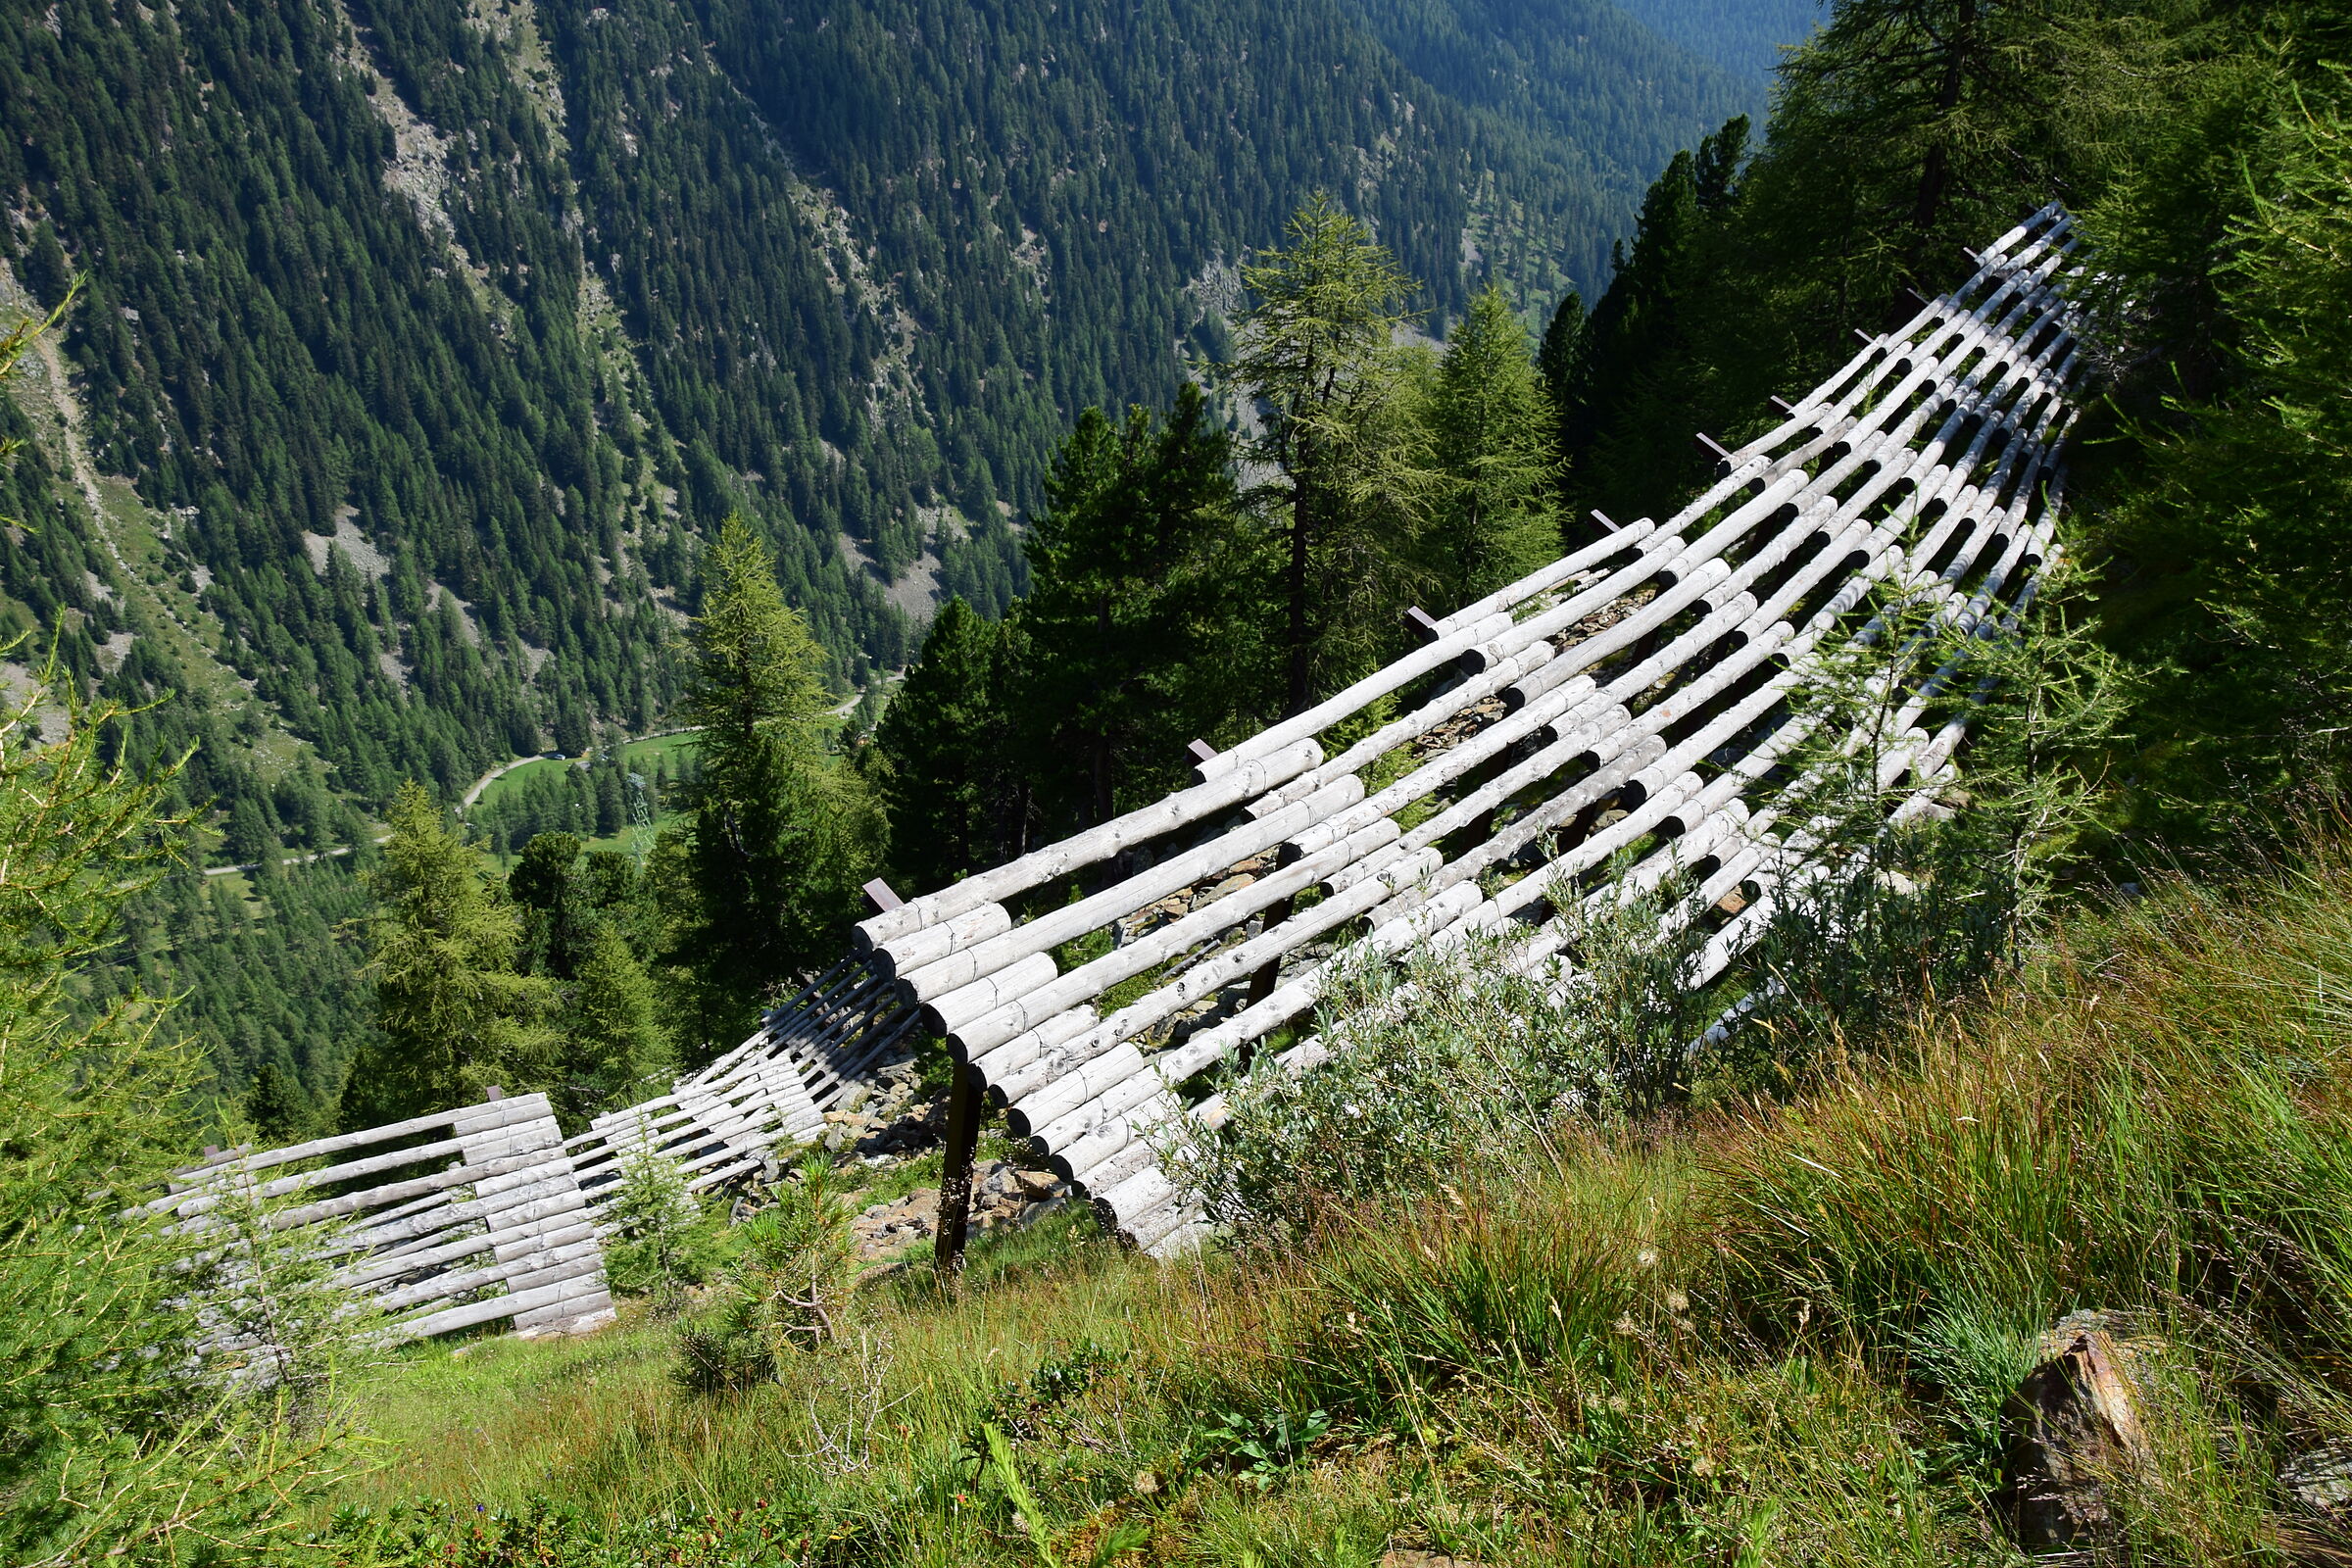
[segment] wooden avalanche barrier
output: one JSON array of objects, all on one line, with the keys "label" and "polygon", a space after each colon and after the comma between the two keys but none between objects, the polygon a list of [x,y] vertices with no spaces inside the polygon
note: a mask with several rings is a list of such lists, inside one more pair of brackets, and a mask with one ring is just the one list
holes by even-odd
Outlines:
[{"label": "wooden avalanche barrier", "polygon": [[[1347,964],[1498,933],[1526,973],[1566,961],[1577,910],[1552,906],[1558,892],[1585,904],[1624,886],[1676,888],[1684,920],[1740,891],[1746,905],[1709,939],[1696,980],[1718,977],[1773,917],[1802,824],[1775,825],[1768,778],[1809,728],[1788,702],[1822,643],[1890,589],[1968,635],[2001,635],[2028,608],[2052,536],[2079,351],[2065,282],[2071,222],[2054,204],[1985,249],[1966,283],[1875,339],[1760,438],[1724,455],[1716,482],[1669,520],[1640,519],[1443,619],[1424,622],[1425,645],[1312,708],[1199,763],[1197,783],[1147,807],[866,919],[844,960],[770,1014],[759,1035],[668,1093],[560,1141],[543,1097],[525,1097],[206,1166],[161,1202],[200,1229],[210,1182],[446,1130],[446,1137],[266,1184],[291,1194],[401,1169],[383,1186],[288,1210],[278,1221],[367,1213],[348,1274],[420,1336],[510,1316],[518,1330],[586,1325],[609,1313],[594,1217],[640,1151],[676,1159],[697,1191],[768,1169],[778,1149],[811,1140],[843,1094],[934,1033],[1023,1137],[1131,1244],[1166,1256],[1200,1237],[1203,1222],[1160,1168],[1156,1150],[1220,1124],[1220,1099],[1186,1107],[1178,1086],[1313,1014],[1328,981]],[[1881,783],[1909,792],[1898,815],[1928,808],[1952,766],[1966,719],[1932,721],[1949,667],[1908,689]],[[1304,1071],[1346,1042],[1308,1037],[1277,1059]],[[1637,857],[1614,885],[1606,873],[1622,851]],[[1073,877],[1093,892],[1058,903]]]},{"label": "wooden avalanche barrier", "polygon": [[175,1217],[179,1229],[200,1246],[214,1226],[208,1217],[232,1191],[261,1201],[272,1229],[318,1228],[324,1245],[351,1258],[337,1278],[385,1313],[393,1340],[421,1338],[504,1320],[522,1333],[580,1332],[610,1320],[614,1312],[589,1209],[546,1095],[532,1093],[261,1152],[235,1151],[179,1173],[172,1192],[147,1206]]},{"label": "wooden avalanche barrier", "polygon": [[[1627,875],[1647,886],[1679,872],[1688,913],[1744,888],[1755,896],[1709,943],[1700,979],[1714,979],[1771,917],[1786,849],[1771,836],[1761,780],[1801,736],[1786,703],[1817,644],[1882,586],[1934,598],[1951,624],[1998,630],[2024,610],[2050,540],[2078,345],[2062,280],[2074,240],[2055,205],[1995,242],[1967,282],[1861,351],[1767,434],[1725,456],[1717,482],[1668,521],[1640,520],[1429,626],[1427,645],[1307,710],[1200,763],[1195,787],[862,922],[854,957],[793,1002],[728,1064],[787,1058],[808,1091],[810,1127],[848,1083],[917,1026],[936,1031],[1033,1145],[1133,1244],[1165,1254],[1197,1237],[1200,1221],[1159,1168],[1153,1143],[1219,1120],[1216,1100],[1185,1113],[1176,1086],[1310,1013],[1340,963],[1495,931],[1518,936],[1515,961],[1530,968],[1559,958],[1571,922],[1547,898],[1634,846],[1650,845]],[[1960,719],[1922,730],[1929,690],[1910,702],[1887,782],[1912,781],[1912,809],[1926,807],[1964,734]],[[1031,892],[1090,871],[1101,890],[1019,921],[1009,906]],[[1386,700],[1412,705],[1333,753],[1333,732]],[[1064,968],[1054,950],[1107,931],[1109,952]],[[1405,747],[1409,770],[1375,788],[1366,770]],[[1302,1069],[1336,1047],[1310,1038],[1282,1058]]]}]

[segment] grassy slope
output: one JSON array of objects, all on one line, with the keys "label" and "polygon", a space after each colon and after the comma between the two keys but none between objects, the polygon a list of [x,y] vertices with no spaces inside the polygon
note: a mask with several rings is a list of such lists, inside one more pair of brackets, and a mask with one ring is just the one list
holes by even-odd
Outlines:
[{"label": "grassy slope", "polygon": [[[2352,1429],[2332,1383],[2352,1347],[2352,1076],[2341,1056],[2352,963],[2352,859],[2330,854],[2237,900],[2179,887],[2073,939],[2013,995],[1930,1021],[1901,1061],[1857,1068],[1786,1107],[1729,1107],[1572,1149],[1557,1165],[1382,1214],[1341,1217],[1321,1244],[1269,1259],[1212,1256],[1162,1267],[1092,1246],[1017,1238],[1028,1261],[980,1267],[962,1301],[944,1308],[910,1286],[870,1289],[855,1345],[806,1360],[791,1387],[708,1405],[668,1391],[663,1327],[638,1320],[585,1343],[435,1351],[375,1381],[364,1402],[390,1463],[348,1500],[439,1496],[491,1534],[505,1528],[469,1506],[549,1496],[588,1517],[556,1533],[551,1561],[595,1561],[593,1538],[662,1510],[750,1506],[832,1541],[825,1561],[947,1563],[1048,1561],[1014,1518],[1002,1478],[966,1457],[989,1400],[1031,1432],[1013,1450],[1049,1520],[1052,1560],[1081,1563],[1118,1519],[1151,1525],[1150,1561],[1371,1565],[1388,1544],[1431,1544],[1490,1562],[1947,1564],[2013,1557],[1990,1515],[1999,1398],[2031,1362],[2034,1334],[2068,1309],[2111,1308],[2163,1343],[2148,1352],[2160,1484],[2123,1499],[2145,1557],[2168,1562],[2275,1561],[2296,1525],[2274,1508],[2277,1458]],[[1036,1373],[1090,1341],[1116,1352],[1112,1370],[1056,1404]],[[736,1561],[718,1529],[695,1561]]]},{"label": "grassy slope", "polygon": [[[657,760],[665,758],[674,761],[695,741],[691,733],[673,733],[626,743],[622,748],[622,756],[627,766],[650,775]],[[490,805],[520,789],[529,777],[536,774],[552,774],[574,763],[570,760],[546,758],[512,768],[486,786],[476,806]]]}]

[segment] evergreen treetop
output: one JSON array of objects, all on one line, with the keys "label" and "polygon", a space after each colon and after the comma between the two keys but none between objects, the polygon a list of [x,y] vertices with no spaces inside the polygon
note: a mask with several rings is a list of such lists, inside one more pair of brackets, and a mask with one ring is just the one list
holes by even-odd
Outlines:
[{"label": "evergreen treetop", "polygon": [[346,1128],[363,1128],[476,1100],[489,1085],[517,1090],[542,1086],[552,1078],[559,1039],[546,1020],[555,1000],[549,981],[515,971],[522,925],[519,912],[496,894],[480,853],[468,845],[422,787],[411,782],[400,791],[386,816],[392,835],[368,880],[379,909],[369,923],[368,947],[382,1039],[358,1056],[344,1090],[341,1119]]}]

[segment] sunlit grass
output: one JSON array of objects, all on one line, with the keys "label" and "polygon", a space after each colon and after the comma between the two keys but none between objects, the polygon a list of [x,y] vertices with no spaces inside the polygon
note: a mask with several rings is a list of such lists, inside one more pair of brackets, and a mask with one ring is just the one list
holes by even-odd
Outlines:
[{"label": "sunlit grass", "polygon": [[1074,1208],[1032,1230],[983,1238],[953,1300],[915,1263],[865,1288],[846,1342],[794,1365],[785,1384],[715,1402],[684,1396],[668,1382],[668,1327],[638,1315],[588,1341],[428,1350],[369,1381],[359,1402],[385,1464],[345,1497],[379,1507],[405,1496],[508,1506],[547,1496],[606,1532],[664,1509],[775,1504],[856,1563],[1042,1562],[979,1453],[982,1423],[1010,1424],[1021,1482],[1038,1496],[1057,1562],[1084,1562],[1123,1520],[1151,1527],[1143,1562],[1373,1565],[1392,1544],[1423,1545],[1493,1563],[1915,1564],[2015,1561],[1995,1514],[2001,1401],[2059,1313],[2103,1308],[2149,1344],[2155,1478],[2118,1500],[2121,1526],[2145,1560],[2223,1564],[2283,1557],[2275,1463],[2352,1430],[2340,1385],[2352,1345],[2352,1081],[2341,1053],[2352,965],[2352,866],[2323,846],[2306,869],[2234,896],[2179,887],[2074,933],[2011,993],[1930,1018],[1890,1056],[1849,1065],[1792,1103],[1719,1104],[1671,1122],[1559,1136],[1544,1158],[1412,1200],[1330,1215],[1321,1234],[1295,1247],[1160,1263],[1119,1253]]}]

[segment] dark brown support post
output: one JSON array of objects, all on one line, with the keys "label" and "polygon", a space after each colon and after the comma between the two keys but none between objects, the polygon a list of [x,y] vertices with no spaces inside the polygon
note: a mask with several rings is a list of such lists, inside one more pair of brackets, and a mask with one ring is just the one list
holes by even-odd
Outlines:
[{"label": "dark brown support post", "polygon": [[981,1115],[981,1089],[979,1075],[969,1065],[956,1065],[949,1111],[934,1254],[935,1273],[943,1288],[952,1292],[961,1272],[972,1192],[974,1157]]},{"label": "dark brown support post", "polygon": [[[1274,992],[1279,982],[1281,959],[1279,956],[1265,963],[1252,974],[1247,996],[1247,1004],[1253,1004],[1264,1000]],[[1296,910],[1296,894],[1283,898],[1264,912],[1262,929],[1269,931],[1290,917]]]}]

